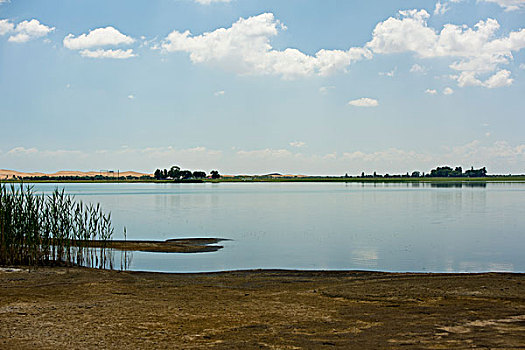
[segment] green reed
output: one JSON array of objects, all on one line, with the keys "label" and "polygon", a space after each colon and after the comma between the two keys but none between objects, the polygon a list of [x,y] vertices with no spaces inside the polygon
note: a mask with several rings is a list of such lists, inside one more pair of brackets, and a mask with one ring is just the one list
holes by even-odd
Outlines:
[{"label": "green reed", "polygon": [[[55,189],[51,195],[36,195],[32,187],[22,184],[18,187],[0,184],[0,265],[78,265],[99,268],[113,268],[112,251],[107,246],[113,234],[110,214],[105,214],[101,209],[99,204],[84,204],[62,190]],[[89,241],[100,241],[103,245],[99,248],[94,248],[90,245]]]}]

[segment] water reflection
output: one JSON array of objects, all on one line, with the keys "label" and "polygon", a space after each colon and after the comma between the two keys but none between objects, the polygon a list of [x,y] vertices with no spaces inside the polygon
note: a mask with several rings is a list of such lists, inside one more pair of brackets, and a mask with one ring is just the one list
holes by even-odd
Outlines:
[{"label": "water reflection", "polygon": [[[188,272],[262,268],[315,269],[368,269],[390,271],[477,271],[500,270],[525,271],[525,257],[522,252],[525,240],[525,184],[480,182],[445,183],[409,182],[405,183],[280,183],[158,184],[59,184],[68,192],[87,202],[100,202],[104,210],[111,211],[116,233],[123,232],[123,226],[127,227],[128,239],[161,240],[184,237],[217,237],[233,239],[224,244],[225,248],[218,252],[193,255],[135,253],[131,269],[142,270]],[[37,184],[35,190],[50,192],[57,184]]]},{"label": "water reflection", "polygon": [[429,187],[436,188],[460,188],[464,187],[471,188],[486,188],[488,183],[484,182],[431,182]]}]

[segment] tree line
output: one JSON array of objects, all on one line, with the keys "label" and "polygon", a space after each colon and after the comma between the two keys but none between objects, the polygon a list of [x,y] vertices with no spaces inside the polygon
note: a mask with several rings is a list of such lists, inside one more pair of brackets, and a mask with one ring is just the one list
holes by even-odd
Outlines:
[{"label": "tree line", "polygon": [[[207,176],[206,172],[202,171],[197,171],[183,170],[178,166],[173,166],[169,169],[156,169],[154,173],[155,180],[166,180],[170,179],[173,180],[190,180],[195,179],[197,180],[206,178]],[[217,170],[212,170],[210,173],[210,178],[215,179],[219,179],[221,176]]]},{"label": "tree line", "polygon": [[[415,171],[410,174],[408,172],[403,175],[388,175],[390,174],[381,175],[374,172],[373,175],[366,175],[363,171],[360,177],[364,178],[368,178],[383,177],[387,178],[394,177],[410,177],[414,178],[425,177],[436,177],[440,178],[447,177],[455,177],[459,178],[464,177],[486,177],[487,173],[486,166],[479,169],[474,169],[472,166],[470,170],[463,171],[462,167],[457,167],[453,168],[448,166],[443,166],[431,170],[430,173],[425,174],[418,171]],[[349,177],[346,174],[345,177]]]}]

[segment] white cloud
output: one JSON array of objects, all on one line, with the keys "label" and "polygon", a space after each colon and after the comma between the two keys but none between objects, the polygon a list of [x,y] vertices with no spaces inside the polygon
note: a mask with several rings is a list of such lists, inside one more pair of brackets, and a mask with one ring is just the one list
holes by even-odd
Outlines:
[{"label": "white cloud", "polygon": [[426,74],[426,70],[427,71],[425,67],[418,64],[415,64],[411,67],[410,72],[413,73],[417,73]]},{"label": "white cloud", "polygon": [[319,88],[319,92],[324,95],[328,94],[330,90],[336,89],[335,88],[335,86],[324,86]]},{"label": "white cloud", "polygon": [[221,96],[225,95],[225,91],[223,90],[219,90],[221,91],[216,91],[214,94],[214,96]]},{"label": "white cloud", "polygon": [[366,162],[376,162],[385,161],[389,163],[397,161],[401,161],[405,162],[410,159],[414,160],[423,161],[429,161],[431,158],[431,156],[422,153],[418,153],[414,151],[406,151],[394,148],[390,148],[390,149],[368,153],[363,152],[359,151],[351,152],[347,152],[343,153],[342,158],[348,160],[358,160]]},{"label": "white cloud", "polygon": [[478,2],[481,1],[495,3],[501,7],[505,9],[505,11],[509,11],[518,10],[525,8],[525,0],[478,0]]},{"label": "white cloud", "polygon": [[229,28],[221,28],[194,37],[189,31],[181,32],[175,30],[168,35],[162,44],[164,52],[186,52],[190,54],[190,58],[193,63],[204,63],[217,66],[240,74],[263,75],[279,75],[287,79],[303,76],[319,75],[324,76],[339,71],[344,71],[351,63],[367,58],[371,58],[371,53],[367,48],[353,47],[346,51],[321,49],[313,57],[293,48],[288,48],[282,51],[274,49],[270,43],[270,39],[278,34],[279,30],[286,30],[285,26],[275,19],[273,13],[266,13],[248,18],[241,18]]},{"label": "white cloud", "polygon": [[14,29],[14,24],[9,21],[8,19],[3,19],[1,20],[0,21],[0,35],[4,35],[13,31]]},{"label": "white cloud", "polygon": [[[0,154],[0,161],[6,169],[27,170],[28,165],[34,170],[44,171],[69,169],[82,170],[105,169],[130,169],[152,173],[155,168],[164,167],[175,159],[180,166],[187,169],[203,169],[208,171],[215,168],[226,174],[266,173],[276,170],[283,173],[308,174],[360,174],[362,170],[368,173],[375,171],[382,173],[403,173],[414,170],[428,171],[438,165],[459,165],[465,168],[472,166],[478,167],[486,166],[490,173],[525,173],[525,144],[512,145],[505,141],[499,141],[491,143],[475,140],[466,144],[443,148],[435,151],[409,150],[395,148],[383,149],[367,152],[357,150],[324,154],[309,154],[304,152],[304,147],[293,152],[285,149],[234,150],[230,152],[208,149],[202,146],[184,149],[179,149],[172,147],[153,147],[138,149],[127,147],[106,150],[90,151],[66,150],[41,150],[29,147],[17,147]],[[483,140],[487,141],[491,139],[483,136]]]},{"label": "white cloud", "polygon": [[447,87],[443,90],[443,94],[446,95],[450,95],[454,93],[454,90],[452,89],[453,88]]},{"label": "white cloud", "polygon": [[294,141],[289,143],[291,147],[301,148],[306,146],[306,143],[301,141]]},{"label": "white cloud", "polygon": [[449,57],[459,59],[450,65],[451,69],[461,72],[471,72],[471,76],[475,78],[480,74],[496,71],[500,65],[509,63],[513,56],[513,52],[521,50],[525,47],[525,29],[511,32],[506,36],[496,37],[496,33],[500,27],[496,20],[490,19],[480,21],[472,28],[451,24],[445,24],[440,32],[428,27],[427,21],[430,15],[424,10],[399,11],[399,18],[391,17],[377,25],[373,32],[373,39],[365,46],[375,53],[384,54],[411,52],[421,58]]},{"label": "white cloud", "polygon": [[484,81],[479,80],[476,76],[475,72],[463,72],[458,76],[453,76],[458,82],[459,87],[471,86],[479,86],[489,88],[497,88],[511,85],[514,79],[510,78],[511,72],[507,70],[501,70],[491,76]]},{"label": "white cloud", "polygon": [[35,148],[16,147],[15,147],[7,152],[6,154],[9,155],[29,155],[33,154],[38,153],[38,150]]},{"label": "white cloud", "polygon": [[132,94],[128,95],[127,98],[131,100],[135,99],[135,96]]},{"label": "white cloud", "polygon": [[111,50],[113,49],[106,49],[108,50],[103,49],[91,50],[86,49],[79,52],[82,57],[95,58],[100,58],[121,59],[125,59],[137,56],[134,54],[132,49],[123,50],[121,49]]},{"label": "white cloud", "polygon": [[519,65],[519,68],[523,70],[525,70],[525,63],[523,63]]},{"label": "white cloud", "polygon": [[397,72],[397,67],[394,68],[394,69],[388,72],[379,72],[378,74],[381,76],[394,77],[396,70]]},{"label": "white cloud", "polygon": [[104,48],[107,47],[125,45],[130,45],[134,43],[135,39],[122,33],[113,27],[109,26],[104,28],[99,28],[92,30],[87,34],[82,34],[76,37],[72,34],[68,34],[63,40],[64,47],[73,50],[79,50],[81,57],[94,58],[125,59],[137,56],[132,49],[125,49]]},{"label": "white cloud", "polygon": [[374,99],[365,97],[363,98],[362,98],[350,101],[347,103],[350,105],[358,107],[375,107],[379,105],[378,101]]},{"label": "white cloud", "polygon": [[425,92],[426,94],[435,95],[437,94],[437,90],[433,89],[426,89]]},{"label": "white cloud", "polygon": [[438,1],[435,6],[434,13],[434,15],[442,15],[444,14],[450,9],[448,4],[446,3],[441,3],[441,1]]},{"label": "white cloud", "polygon": [[214,3],[228,3],[232,1],[230,0],[193,0],[197,3],[204,5],[208,5]]},{"label": "white cloud", "polygon": [[489,78],[482,85],[488,88],[495,88],[500,87],[509,86],[512,84],[513,80],[514,79],[510,78],[511,72],[507,70],[500,70]]},{"label": "white cloud", "polygon": [[56,29],[53,27],[49,27],[45,25],[40,23],[38,20],[34,19],[28,21],[26,20],[18,23],[16,26],[8,20],[4,19],[5,20],[0,20],[0,35],[12,34],[8,39],[9,42],[22,43],[38,38],[46,36],[50,33]]},{"label": "white cloud", "polygon": [[104,28],[99,28],[92,30],[87,34],[82,34],[76,37],[72,34],[68,34],[63,40],[64,47],[73,50],[77,50],[88,49],[98,47],[125,45],[129,45],[135,42],[135,39],[122,33],[113,27],[109,26]]}]

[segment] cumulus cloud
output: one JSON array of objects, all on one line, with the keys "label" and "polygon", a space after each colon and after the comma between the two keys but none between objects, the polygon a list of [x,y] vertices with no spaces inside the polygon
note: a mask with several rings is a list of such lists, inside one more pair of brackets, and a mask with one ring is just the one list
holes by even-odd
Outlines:
[{"label": "cumulus cloud", "polygon": [[511,11],[523,9],[525,8],[525,0],[477,0],[486,2],[495,3],[501,7],[505,9],[505,11]]},{"label": "cumulus cloud", "polygon": [[437,90],[433,89],[426,89],[425,92],[426,94],[435,95],[437,94]]},{"label": "cumulus cloud", "polygon": [[306,143],[301,141],[292,141],[294,142],[290,142],[289,145],[293,147],[300,148],[305,147],[306,145]]},{"label": "cumulus cloud", "polygon": [[4,19],[0,20],[0,35],[4,35],[9,33],[13,31],[14,29],[14,24],[12,23],[7,19]]},{"label": "cumulus cloud", "polygon": [[124,45],[128,45],[134,43],[136,40],[122,33],[113,27],[109,26],[104,28],[99,28],[92,30],[87,34],[82,34],[76,37],[72,34],[68,34],[63,40],[64,47],[73,50],[87,49],[96,47]]},{"label": "cumulus cloud", "polygon": [[90,50],[86,49],[79,52],[82,57],[95,58],[100,58],[121,59],[125,59],[137,56],[135,55],[132,49],[123,50],[119,49],[114,50],[112,49],[104,49]]},{"label": "cumulus cloud", "polygon": [[426,68],[418,64],[413,64],[410,70],[410,73],[416,73],[425,74],[426,72]]},{"label": "cumulus cloud", "polygon": [[379,72],[378,74],[381,76],[394,77],[395,74],[397,70],[397,67],[394,68],[394,69],[388,72]]},{"label": "cumulus cloud", "polygon": [[442,15],[444,14],[450,9],[448,4],[447,3],[443,3],[440,1],[438,1],[435,6],[434,13],[434,15]]},{"label": "cumulus cloud", "polygon": [[509,77],[511,76],[511,72],[507,70],[500,70],[488,78],[484,81],[479,80],[476,76],[475,72],[463,72],[458,76],[454,76],[457,80],[460,87],[471,86],[479,86],[489,88],[496,88],[508,86],[512,85],[513,79]]},{"label": "cumulus cloud", "polygon": [[[513,53],[518,51],[525,47],[525,29],[511,32],[506,36],[496,37],[496,33],[500,27],[499,23],[494,19],[481,20],[472,28],[451,24],[445,24],[440,32],[429,27],[427,23],[430,14],[424,10],[399,11],[399,17],[391,17],[377,25],[373,32],[373,39],[365,46],[375,53],[384,54],[411,52],[420,58],[449,57],[459,59],[450,65],[450,68],[461,73],[455,77],[460,85],[461,75],[466,72],[478,80],[479,75],[496,71],[501,64],[508,64],[513,57]],[[498,84],[486,83],[479,86],[494,87]],[[499,73],[496,78],[501,78],[504,73]],[[506,83],[510,82],[507,78]]]},{"label": "cumulus cloud", "polygon": [[363,97],[365,98],[362,98],[350,101],[347,103],[350,105],[358,107],[377,107],[379,104],[377,100],[375,99],[369,98]]},{"label": "cumulus cloud", "polygon": [[37,19],[27,20],[20,22],[16,25],[11,22],[7,19],[2,19],[4,20],[0,20],[0,35],[11,34],[8,39],[9,42],[22,43],[35,39],[47,36],[47,35],[55,30],[55,27],[50,27],[40,23]]},{"label": "cumulus cloud", "polygon": [[[513,58],[513,53],[525,48],[525,29],[514,31],[507,35],[497,36],[501,25],[494,19],[481,20],[471,28],[465,25],[445,24],[440,31],[428,26],[429,13],[424,10],[412,10],[399,11],[398,16],[389,18],[377,24],[372,34],[372,39],[362,47],[352,47],[347,50],[332,50],[322,49],[313,55],[308,55],[295,48],[280,50],[274,49],[270,41],[286,28],[271,12],[247,18],[241,18],[227,28],[221,28],[195,36],[188,31],[182,32],[175,30],[166,37],[160,46],[164,52],[187,52],[193,63],[211,65],[241,74],[262,75],[277,75],[287,79],[316,75],[323,76],[346,70],[354,62],[372,58],[374,54],[390,54],[412,52],[418,58],[426,59],[443,57],[453,59],[450,68],[458,73],[450,76],[457,80],[459,86],[479,85],[486,88],[505,86],[512,83],[510,76],[503,80],[507,73],[501,66],[509,63]],[[425,73],[426,69],[419,64],[414,64],[410,71],[414,73]],[[439,13],[443,13],[447,7],[444,2],[439,2],[435,9]],[[395,71],[379,74],[392,77]]]},{"label": "cumulus cloud", "polygon": [[348,50],[319,50],[313,57],[293,48],[288,48],[284,50],[277,50],[272,47],[270,39],[287,28],[276,19],[272,13],[265,13],[260,15],[247,18],[241,18],[229,28],[221,28],[199,35],[194,36],[189,31],[181,32],[175,30],[167,36],[161,46],[165,52],[184,52],[189,53],[191,62],[211,64],[240,74],[263,75],[278,75],[288,79],[304,76],[318,75],[325,76],[338,71],[344,71],[352,63],[367,58],[372,58],[369,49],[358,47],[353,47]]},{"label": "cumulus cloud", "polygon": [[109,26],[108,27],[95,29],[83,34],[76,36],[72,34],[68,34],[63,40],[63,46],[71,50],[78,50],[83,57],[96,58],[102,58],[125,59],[136,56],[132,49],[122,50],[124,49],[106,49],[106,47],[114,47],[122,45],[130,45],[134,43],[135,39],[122,33],[113,27]]},{"label": "cumulus cloud", "polygon": [[446,95],[450,95],[454,93],[454,90],[452,89],[453,88],[447,87],[443,90],[443,94]]},{"label": "cumulus cloud", "polygon": [[221,91],[216,91],[214,94],[214,96],[221,96],[225,95],[225,91],[223,90],[219,90]]},{"label": "cumulus cloud", "polygon": [[302,148],[295,151],[271,148],[226,152],[206,148],[202,146],[184,149],[170,147],[153,147],[136,149],[128,147],[114,149],[93,151],[63,150],[41,150],[30,147],[17,147],[0,154],[0,160],[5,168],[24,170],[30,164],[33,169],[38,169],[42,171],[68,169],[88,170],[110,168],[130,169],[149,172],[176,159],[178,163],[185,168],[210,170],[216,168],[223,173],[267,173],[272,168],[286,173],[327,174],[342,174],[346,173],[359,174],[363,171],[369,173],[375,171],[382,173],[402,173],[413,170],[428,171],[437,165],[486,166],[490,173],[525,173],[525,144],[511,144],[502,140],[489,143],[490,138],[482,137],[485,142],[477,140],[433,151],[402,149],[397,148],[381,149],[370,152],[351,150],[321,154],[307,154]]}]

